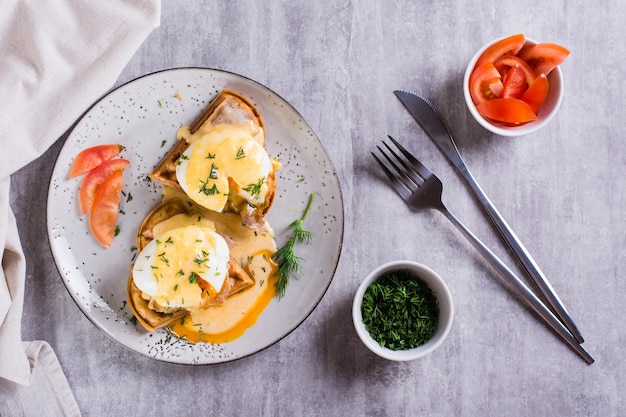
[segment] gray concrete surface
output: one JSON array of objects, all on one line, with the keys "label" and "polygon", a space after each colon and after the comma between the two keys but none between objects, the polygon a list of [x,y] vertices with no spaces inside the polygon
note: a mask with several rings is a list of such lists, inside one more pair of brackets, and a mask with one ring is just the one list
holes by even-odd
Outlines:
[{"label": "gray concrete surface", "polygon": [[[612,1],[600,5],[579,0],[546,2],[452,1],[251,1],[227,2],[163,0],[162,26],[153,32],[125,69],[117,84],[157,70],[185,66],[202,66],[232,71],[261,82],[287,99],[313,127],[332,159],[342,186],[346,219],[343,251],[334,280],[319,306],[299,328],[279,343],[253,356],[221,365],[197,367],[165,364],[128,351],[96,329],[74,304],[57,272],[46,237],[45,214],[48,180],[63,137],[42,157],[16,173],[12,180],[12,205],[17,215],[28,263],[23,339],[44,339],[54,347],[84,416],[168,415],[307,416],[621,416],[626,410],[622,388],[626,383],[624,302],[626,251],[625,227],[626,101],[624,74],[626,2]],[[463,155],[475,176],[541,266],[579,326],[597,363],[588,366],[526,309],[447,220],[437,212],[412,213],[389,188],[371,162],[370,150],[389,133],[403,141],[444,180],[444,201],[455,214],[517,271],[513,261],[464,184],[391,93],[398,88],[417,90],[433,100],[447,120]],[[521,32],[536,40],[562,44],[572,52],[562,67],[566,91],[560,112],[546,128],[524,138],[504,138],[489,134],[472,119],[464,104],[461,83],[466,63],[480,46],[490,39]],[[374,356],[359,341],[351,323],[351,300],[361,279],[378,264],[395,259],[410,259],[429,265],[445,278],[456,302],[456,317],[446,344],[423,360],[394,364]]]}]

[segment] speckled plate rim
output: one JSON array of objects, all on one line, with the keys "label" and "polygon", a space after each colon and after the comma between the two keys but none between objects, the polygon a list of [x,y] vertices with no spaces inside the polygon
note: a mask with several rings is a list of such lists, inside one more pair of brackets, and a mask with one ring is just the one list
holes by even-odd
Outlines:
[{"label": "speckled plate rim", "polygon": [[[241,75],[217,69],[197,67],[180,67],[153,72],[131,80],[113,89],[93,104],[77,121],[66,138],[52,172],[47,202],[47,224],[48,238],[55,263],[68,292],[83,314],[103,333],[130,350],[164,362],[198,365],[223,363],[252,355],[278,342],[296,329],[315,309],[329,288],[337,268],[343,244],[344,224],[343,199],[335,168],[319,139],[298,111],[279,95],[260,83]],[[127,275],[110,277],[112,270],[131,263],[133,258],[128,250],[139,222],[160,199],[160,186],[146,181],[147,174],[172,144],[179,126],[191,123],[223,87],[240,92],[257,106],[265,122],[268,153],[284,164],[278,175],[278,196],[267,218],[275,231],[279,247],[287,238],[287,225],[301,214],[311,193],[316,196],[306,224],[314,233],[313,243],[296,253],[304,259],[303,272],[299,278],[291,281],[284,298],[273,300],[254,325],[240,339],[219,345],[200,343],[195,345],[172,337],[163,330],[150,334],[132,322],[132,314],[125,301],[125,284]],[[119,142],[128,147],[123,155],[131,159],[131,165],[126,171],[121,210],[127,214],[120,216],[121,232],[109,250],[102,249],[89,234],[87,219],[80,216],[76,197],[81,180],[68,180],[67,173],[72,159],[79,150],[94,144]],[[150,146],[164,148],[157,151],[147,149],[141,138],[134,142],[136,135],[151,133],[155,125],[161,135],[152,135]],[[121,259],[113,265],[94,260],[100,255],[107,255],[106,259]],[[127,153],[136,153],[134,162]],[[128,145],[129,135],[134,141]]]}]

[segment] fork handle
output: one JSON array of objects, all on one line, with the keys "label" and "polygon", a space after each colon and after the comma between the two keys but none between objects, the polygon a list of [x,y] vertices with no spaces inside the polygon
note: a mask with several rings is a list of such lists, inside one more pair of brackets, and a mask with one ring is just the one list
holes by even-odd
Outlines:
[{"label": "fork handle", "polygon": [[559,317],[565,326],[580,344],[584,341],[582,335],[560,299],[541,270],[525,247],[504,219],[473,177],[469,170],[462,164],[456,167],[460,170],[462,175],[467,182],[482,206],[502,236],[517,259],[543,295],[557,317]]},{"label": "fork handle", "polygon": [[540,317],[546,324],[550,327],[577,353],[589,364],[593,364],[594,360],[562,323],[524,283],[485,245],[469,230],[446,208],[442,206],[438,208],[459,230],[472,244],[488,262],[511,286],[521,297]]}]

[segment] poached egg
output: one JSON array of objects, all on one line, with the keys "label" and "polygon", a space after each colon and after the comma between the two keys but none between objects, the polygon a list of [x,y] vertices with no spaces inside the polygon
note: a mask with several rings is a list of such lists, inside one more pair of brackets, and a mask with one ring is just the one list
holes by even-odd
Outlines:
[{"label": "poached egg", "polygon": [[164,311],[171,309],[193,309],[203,307],[206,298],[220,292],[228,274],[228,263],[230,258],[229,247],[224,238],[208,226],[188,225],[167,230],[148,243],[139,254],[133,267],[133,277],[135,285]]},{"label": "poached egg", "polygon": [[231,194],[235,194],[246,200],[251,206],[263,206],[268,190],[267,179],[273,169],[273,164],[264,147],[254,139],[253,132],[245,125],[217,125],[207,129],[201,129],[193,134],[182,133],[191,144],[181,156],[176,167],[177,180],[186,194],[196,203],[212,211],[222,212]]}]

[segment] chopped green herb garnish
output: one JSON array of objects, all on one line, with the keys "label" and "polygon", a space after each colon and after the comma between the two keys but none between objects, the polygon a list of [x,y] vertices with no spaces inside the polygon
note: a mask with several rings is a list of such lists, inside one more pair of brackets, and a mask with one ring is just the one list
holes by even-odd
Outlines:
[{"label": "chopped green herb garnish", "polygon": [[408,270],[388,272],[380,277],[367,288],[364,295],[361,310],[364,325],[370,334],[381,346],[394,350],[402,350],[411,349],[422,345],[432,338],[437,326],[439,313],[436,297],[426,283],[417,278]]},{"label": "chopped green herb garnish", "polygon": [[276,295],[279,299],[283,297],[291,275],[301,273],[301,267],[300,263],[303,259],[295,255],[294,248],[296,243],[300,243],[309,244],[312,238],[311,232],[303,228],[303,223],[311,207],[315,194],[311,194],[307,205],[300,219],[294,220],[287,228],[293,232],[291,238],[279,249],[274,253],[272,257],[277,264],[279,269],[273,274],[279,278],[275,284]]},{"label": "chopped green herb garnish", "polygon": [[200,257],[200,255],[197,255],[196,259],[193,261],[199,266],[197,267],[202,267],[202,265],[207,263],[209,261],[208,256],[208,255],[204,250],[203,252],[203,257]]},{"label": "chopped green herb garnish", "polygon": [[262,186],[263,185],[265,181],[265,177],[262,177],[255,183],[248,184],[247,186],[243,188],[243,190],[249,193],[254,197],[258,197],[260,194]]},{"label": "chopped green herb garnish", "polygon": [[169,259],[166,257],[165,252],[161,253],[162,254],[157,255],[159,259],[167,265],[169,265]]},{"label": "chopped green herb garnish", "polygon": [[213,163],[212,162],[209,177],[211,179],[217,179],[218,177],[218,167]]},{"label": "chopped green herb garnish", "polygon": [[191,272],[191,273],[188,279],[190,284],[194,284],[198,282],[198,276],[195,272]]},{"label": "chopped green herb garnish", "polygon": [[245,158],[245,155],[246,156],[243,148],[242,147],[238,147],[240,148],[238,149],[235,158],[235,160],[239,160],[240,159]]},{"label": "chopped green herb garnish", "polygon": [[163,139],[161,143],[161,148],[163,148],[167,142],[167,140]]},{"label": "chopped green herb garnish", "polygon": [[126,202],[128,202],[132,201],[133,197],[131,193],[129,192],[126,199]]},{"label": "chopped green herb garnish", "polygon": [[163,107],[162,102],[159,100],[157,100],[158,105],[161,109]]},{"label": "chopped green herb garnish", "polygon": [[118,236],[120,234],[121,230],[119,226],[120,225],[117,225],[114,231],[114,236]]},{"label": "chopped green herb garnish", "polygon": [[137,318],[135,318],[137,317],[133,315],[130,320],[130,322],[134,325],[136,325],[138,322]]},{"label": "chopped green herb garnish", "polygon": [[207,178],[207,181],[204,181],[200,180],[201,186],[199,190],[199,192],[204,194],[207,195],[214,195],[219,194],[219,191],[216,184],[212,184],[214,185],[210,188],[207,188],[208,183],[211,178]]},{"label": "chopped green herb garnish", "polygon": [[211,153],[209,152],[206,158],[207,159],[214,159],[216,155],[213,153]]}]

